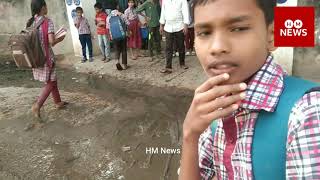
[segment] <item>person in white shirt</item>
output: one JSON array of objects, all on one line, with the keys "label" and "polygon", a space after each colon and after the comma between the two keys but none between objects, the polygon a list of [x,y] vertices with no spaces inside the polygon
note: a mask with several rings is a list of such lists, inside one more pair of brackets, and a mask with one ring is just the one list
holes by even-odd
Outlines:
[{"label": "person in white shirt", "polygon": [[179,54],[179,59],[180,67],[184,69],[189,69],[185,64],[185,52],[184,37],[188,30],[188,26],[190,22],[190,16],[188,4],[187,0],[164,0],[162,3],[161,15],[159,20],[160,24],[160,33],[163,35],[165,32],[166,42],[166,67],[159,72],[164,73],[172,73],[172,60],[173,48],[174,38],[176,41]]}]

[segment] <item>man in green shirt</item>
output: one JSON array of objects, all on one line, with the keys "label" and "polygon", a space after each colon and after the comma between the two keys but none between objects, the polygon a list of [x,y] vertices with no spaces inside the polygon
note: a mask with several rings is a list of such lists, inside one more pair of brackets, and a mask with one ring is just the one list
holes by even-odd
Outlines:
[{"label": "man in green shirt", "polygon": [[[146,17],[149,32],[149,36],[148,47],[151,59],[152,61],[153,59],[153,50],[156,50],[159,59],[160,58],[164,58],[161,54],[161,39],[159,29],[160,25],[159,21],[160,17],[160,6],[158,0],[148,0],[141,5],[137,7],[136,12],[141,13],[139,12],[145,11],[145,19]],[[143,14],[140,15],[144,16]]]}]

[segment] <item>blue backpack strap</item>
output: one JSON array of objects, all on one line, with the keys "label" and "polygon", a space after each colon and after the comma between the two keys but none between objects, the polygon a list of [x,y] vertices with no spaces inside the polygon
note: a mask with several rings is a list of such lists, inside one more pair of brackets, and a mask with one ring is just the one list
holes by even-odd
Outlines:
[{"label": "blue backpack strap", "polygon": [[307,91],[316,86],[316,84],[309,81],[304,80],[289,76],[284,78],[284,89],[280,97],[277,107],[275,111],[271,113],[264,111],[259,112],[258,118],[255,125],[255,129],[252,148],[252,159],[253,171],[255,179],[259,180],[282,179],[286,179],[286,147],[288,127],[288,122],[289,116],[294,105]]},{"label": "blue backpack strap", "polygon": [[218,124],[217,121],[213,121],[210,126],[212,133],[212,137],[214,137],[216,129]]}]

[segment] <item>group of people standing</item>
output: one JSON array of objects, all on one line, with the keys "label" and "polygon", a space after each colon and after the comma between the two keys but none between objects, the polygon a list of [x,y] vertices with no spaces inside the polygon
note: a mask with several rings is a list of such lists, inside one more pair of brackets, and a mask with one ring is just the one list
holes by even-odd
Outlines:
[{"label": "group of people standing", "polygon": [[[110,50],[112,45],[115,50],[115,57],[120,63],[120,55],[122,60],[122,67],[119,62],[116,69],[120,70],[127,69],[127,49],[130,49],[131,59],[136,60],[140,57],[150,56],[150,62],[157,58],[161,59],[166,58],[166,67],[160,70],[161,73],[172,73],[172,59],[175,55],[179,56],[180,67],[184,69],[189,69],[185,64],[185,55],[196,55],[193,49],[194,41],[193,19],[191,11],[193,0],[180,0],[176,1],[170,0],[153,0],[141,1],[129,0],[126,6],[115,0],[98,0],[94,6],[96,13],[95,23],[99,46],[103,57],[102,61],[107,62],[111,60]],[[86,47],[88,47],[89,53],[89,61],[93,61],[92,54],[92,47],[90,26],[87,19],[83,15],[83,10],[80,6],[76,8],[77,16],[73,21],[78,30],[79,34],[79,38],[82,46],[83,62],[87,62],[86,51]],[[120,16],[126,30],[125,32],[127,37],[119,41],[113,39],[110,30],[109,18],[113,16]],[[161,52],[161,46],[162,36],[166,38],[165,57]],[[141,48],[148,49],[148,54],[140,52]]]}]

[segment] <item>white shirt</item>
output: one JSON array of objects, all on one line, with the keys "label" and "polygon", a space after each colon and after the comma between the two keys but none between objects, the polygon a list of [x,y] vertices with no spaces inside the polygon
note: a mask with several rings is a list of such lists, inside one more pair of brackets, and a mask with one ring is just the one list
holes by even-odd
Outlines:
[{"label": "white shirt", "polygon": [[188,4],[187,0],[163,0],[162,4],[160,20],[159,19],[160,24],[165,24],[164,29],[165,31],[170,33],[177,32],[181,31],[184,27],[185,23],[187,26],[190,22],[190,17]]}]

